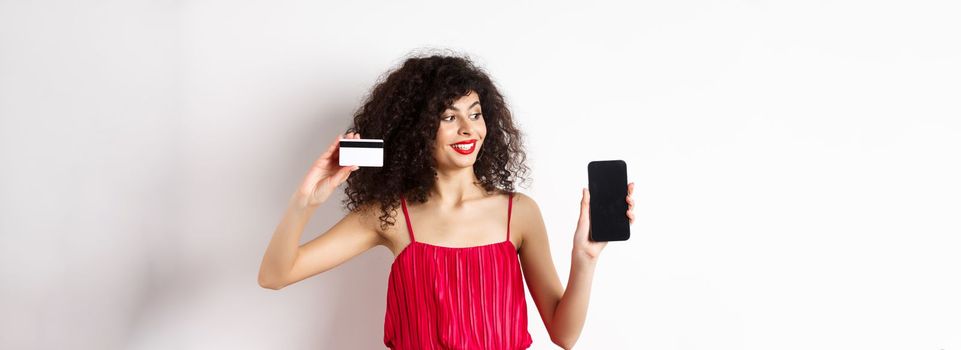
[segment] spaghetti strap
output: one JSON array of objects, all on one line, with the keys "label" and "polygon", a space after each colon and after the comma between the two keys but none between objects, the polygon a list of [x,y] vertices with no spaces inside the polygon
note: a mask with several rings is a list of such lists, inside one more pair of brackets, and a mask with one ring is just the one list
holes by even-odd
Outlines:
[{"label": "spaghetti strap", "polygon": [[410,219],[409,218],[408,210],[406,204],[405,198],[402,196],[400,197],[404,215],[408,230],[410,241],[413,242],[415,241],[413,232]]},{"label": "spaghetti strap", "polygon": [[[509,192],[507,234],[509,240],[493,244],[484,244],[466,247],[441,246],[413,241],[413,229],[409,230],[412,242],[394,257],[388,280],[384,321],[383,343],[387,349],[400,350],[425,349],[445,349],[455,344],[463,344],[464,349],[518,350],[531,348],[532,340],[528,327],[528,307],[519,251],[509,239],[510,220],[514,193]],[[504,192],[496,192],[483,199],[494,210],[483,215],[489,219],[498,220],[496,203]],[[408,225],[411,221],[405,198],[401,197]],[[482,204],[471,203],[469,210]]]},{"label": "spaghetti strap", "polygon": [[510,193],[509,196],[508,215],[507,232],[507,236],[506,241],[510,241],[510,222],[512,207],[512,203],[513,193]]}]

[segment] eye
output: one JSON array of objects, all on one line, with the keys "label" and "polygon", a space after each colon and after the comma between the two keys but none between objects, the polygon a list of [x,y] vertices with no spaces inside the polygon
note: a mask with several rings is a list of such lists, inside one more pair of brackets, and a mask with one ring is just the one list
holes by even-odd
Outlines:
[{"label": "eye", "polygon": [[[476,120],[480,119],[483,115],[482,113],[475,113],[470,116],[471,121],[472,120]],[[444,116],[440,119],[445,122],[452,121],[455,116],[456,115],[450,115],[446,116]]]}]

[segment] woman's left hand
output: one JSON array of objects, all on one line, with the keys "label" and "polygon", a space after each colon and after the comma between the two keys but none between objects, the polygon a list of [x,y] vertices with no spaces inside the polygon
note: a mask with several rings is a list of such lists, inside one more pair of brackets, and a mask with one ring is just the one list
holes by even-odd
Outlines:
[{"label": "woman's left hand", "polygon": [[[589,239],[590,231],[590,194],[587,188],[582,188],[582,198],[579,218],[574,237],[574,258],[581,256],[590,260],[596,259],[599,255],[601,251],[607,244],[607,242],[596,242]],[[628,208],[626,215],[629,219],[629,223],[633,225],[634,217],[633,210],[634,202],[632,198],[634,183],[632,182],[628,184],[628,194],[625,200],[628,204]]]}]

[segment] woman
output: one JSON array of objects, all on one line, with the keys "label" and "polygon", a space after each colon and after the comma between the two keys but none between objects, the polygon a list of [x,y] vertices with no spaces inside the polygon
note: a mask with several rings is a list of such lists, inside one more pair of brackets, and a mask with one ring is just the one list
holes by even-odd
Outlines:
[{"label": "woman", "polygon": [[[466,57],[436,56],[410,58],[372,89],[343,138],[373,138],[385,140],[383,168],[339,167],[337,139],[309,170],[298,190],[290,197],[289,206],[266,251],[258,279],[264,288],[279,289],[330,269],[375,246],[384,245],[396,256],[390,271],[383,344],[392,349],[525,349],[531,345],[523,283],[524,279],[553,342],[568,350],[576,342],[584,323],[594,268],[606,242],[589,241],[589,192],[583,188],[580,215],[574,235],[570,275],[566,290],[561,284],[553,263],[546,231],[538,206],[532,198],[514,191],[514,183],[527,172],[520,131],[515,127],[510,111],[490,78]],[[321,236],[299,247],[300,235],[314,209],[326,201],[338,185],[347,181],[345,206],[350,212]],[[633,224],[632,183],[628,187],[626,215]],[[399,221],[398,207],[405,219]]]}]

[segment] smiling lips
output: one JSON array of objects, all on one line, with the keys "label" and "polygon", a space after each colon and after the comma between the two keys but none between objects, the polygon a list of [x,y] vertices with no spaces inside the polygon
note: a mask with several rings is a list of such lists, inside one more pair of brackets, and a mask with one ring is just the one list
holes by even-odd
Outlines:
[{"label": "smiling lips", "polygon": [[459,153],[464,155],[468,155],[472,153],[475,149],[476,141],[478,140],[467,140],[450,145],[455,151]]}]

